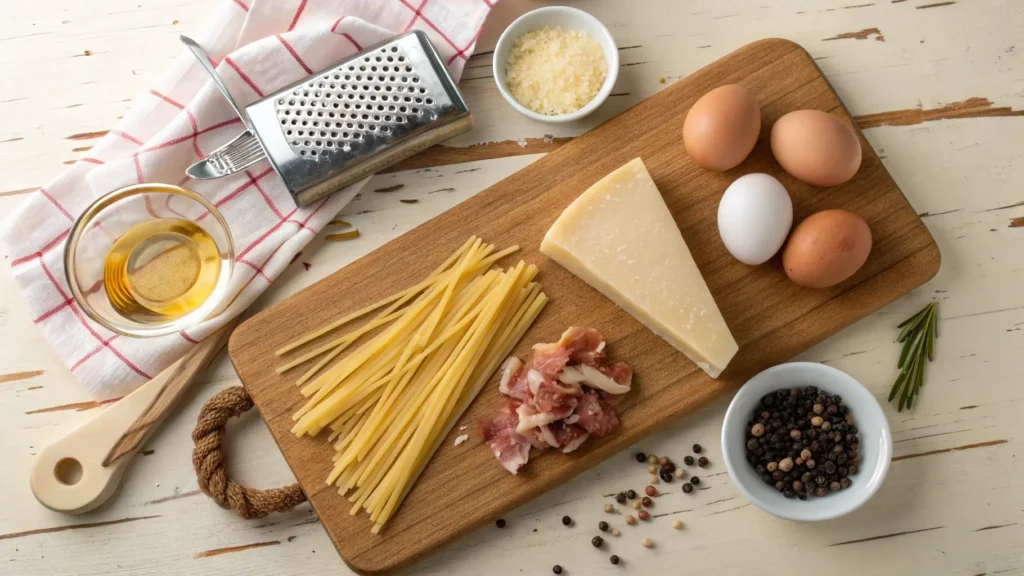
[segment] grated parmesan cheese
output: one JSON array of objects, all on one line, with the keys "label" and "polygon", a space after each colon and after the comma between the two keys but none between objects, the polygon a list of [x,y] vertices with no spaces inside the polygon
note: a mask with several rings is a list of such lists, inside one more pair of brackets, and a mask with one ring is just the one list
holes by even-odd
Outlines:
[{"label": "grated parmesan cheese", "polygon": [[557,27],[539,29],[524,33],[515,40],[506,63],[506,85],[517,102],[535,112],[546,115],[557,115],[571,113],[583,107],[597,95],[607,75],[607,63],[599,43],[586,33]]}]

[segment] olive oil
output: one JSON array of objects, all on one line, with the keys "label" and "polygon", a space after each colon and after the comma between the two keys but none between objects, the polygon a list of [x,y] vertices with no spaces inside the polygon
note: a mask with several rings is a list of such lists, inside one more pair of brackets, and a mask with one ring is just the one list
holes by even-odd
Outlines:
[{"label": "olive oil", "polygon": [[124,317],[137,322],[152,323],[170,321],[188,314],[204,304],[216,287],[222,264],[215,241],[202,227],[188,220],[173,218],[162,218],[138,224],[129,229],[115,241],[104,262],[104,283],[108,299],[112,307]]}]

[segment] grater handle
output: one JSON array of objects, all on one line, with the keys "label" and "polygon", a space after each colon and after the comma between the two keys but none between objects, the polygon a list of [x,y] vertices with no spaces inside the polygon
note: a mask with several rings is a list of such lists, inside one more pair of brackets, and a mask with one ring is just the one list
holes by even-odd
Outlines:
[{"label": "grater handle", "polygon": [[203,49],[192,39],[182,34],[179,39],[187,46],[210,75],[217,86],[243,123],[248,129],[253,130],[248,117],[236,102],[219,76],[209,58]]}]

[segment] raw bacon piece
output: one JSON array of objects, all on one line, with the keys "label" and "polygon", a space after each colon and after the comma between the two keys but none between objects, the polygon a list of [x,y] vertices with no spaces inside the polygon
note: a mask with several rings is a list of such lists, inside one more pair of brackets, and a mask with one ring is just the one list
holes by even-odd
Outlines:
[{"label": "raw bacon piece", "polygon": [[557,343],[537,345],[543,348],[550,347],[558,347],[567,351],[571,363],[593,365],[600,363],[605,358],[603,336],[596,330],[591,328],[569,327],[562,335]]},{"label": "raw bacon piece", "polygon": [[583,444],[589,436],[587,432],[578,426],[572,424],[568,424],[564,419],[547,426],[558,445],[563,453],[569,453],[573,451]]},{"label": "raw bacon piece", "polygon": [[568,397],[566,403],[561,406],[558,411],[540,411],[535,407],[528,404],[524,404],[515,409],[518,416],[518,424],[516,429],[520,434],[525,433],[526,429],[544,426],[558,420],[568,417],[573,411],[579,401],[575,398]]},{"label": "raw bacon piece", "polygon": [[591,434],[598,437],[608,434],[619,426],[619,421],[612,405],[606,401],[602,400],[599,395],[593,392],[589,392],[580,399],[576,412],[580,417],[578,425]]},{"label": "raw bacon piece", "polygon": [[528,462],[531,444],[527,438],[516,432],[515,428],[518,423],[518,417],[514,414],[504,412],[492,420],[481,424],[479,432],[483,439],[489,446],[501,465],[512,474],[516,474],[519,468]]},{"label": "raw bacon piece", "polygon": [[611,378],[617,383],[626,387],[630,387],[633,374],[632,368],[629,364],[620,361],[610,365],[603,365],[596,367],[600,372]]}]

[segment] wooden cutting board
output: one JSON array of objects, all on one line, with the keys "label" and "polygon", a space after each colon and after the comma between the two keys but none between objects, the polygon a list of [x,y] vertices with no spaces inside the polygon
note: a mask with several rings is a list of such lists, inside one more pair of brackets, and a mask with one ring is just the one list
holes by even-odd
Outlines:
[{"label": "wooden cutting board", "polygon": [[[786,112],[807,108],[824,110],[852,124],[851,117],[807,53],[798,44],[773,38],[752,43],[691,75],[501,182],[241,325],[230,339],[230,356],[241,378],[340,554],[352,569],[365,574],[378,574],[406,565],[441,545],[558,485],[739,385],[758,371],[791,358],[929,280],[938,272],[940,257],[935,242],[863,136],[863,165],[853,181],[832,189],[818,189],[793,180],[774,162],[767,142],[772,123]],[[555,340],[569,325],[592,326],[606,335],[611,358],[628,361],[635,369],[634,389],[620,406],[621,429],[599,441],[592,439],[571,455],[552,452],[535,457],[516,477],[505,471],[477,437],[455,448],[456,429],[446,438],[398,513],[380,535],[371,535],[369,518],[349,516],[350,503],[325,484],[334,451],[325,439],[295,438],[290,432],[291,416],[304,400],[292,383],[296,375],[276,376],[274,350],[309,330],[417,282],[473,234],[501,248],[518,243],[523,249],[505,263],[521,258],[540,267],[539,281],[552,300],[515,352],[525,359],[533,342]],[[660,189],[740,348],[722,378],[712,381],[683,356],[597,292],[537,251],[544,233],[572,200],[603,176],[634,158],[641,156]],[[747,267],[729,256],[717,234],[717,205],[725,187],[741,174],[764,171],[777,177],[792,194],[796,222],[821,209],[841,207],[863,216],[872,228],[874,245],[867,263],[854,277],[832,289],[805,290],[788,281],[777,258],[759,267]],[[716,86],[739,82],[756,93],[763,115],[762,135],[752,155],[738,168],[722,174],[704,171],[692,164],[684,153],[680,133],[685,114],[697,98]],[[495,384],[487,386],[460,421],[467,426],[498,411],[501,400]]]}]

